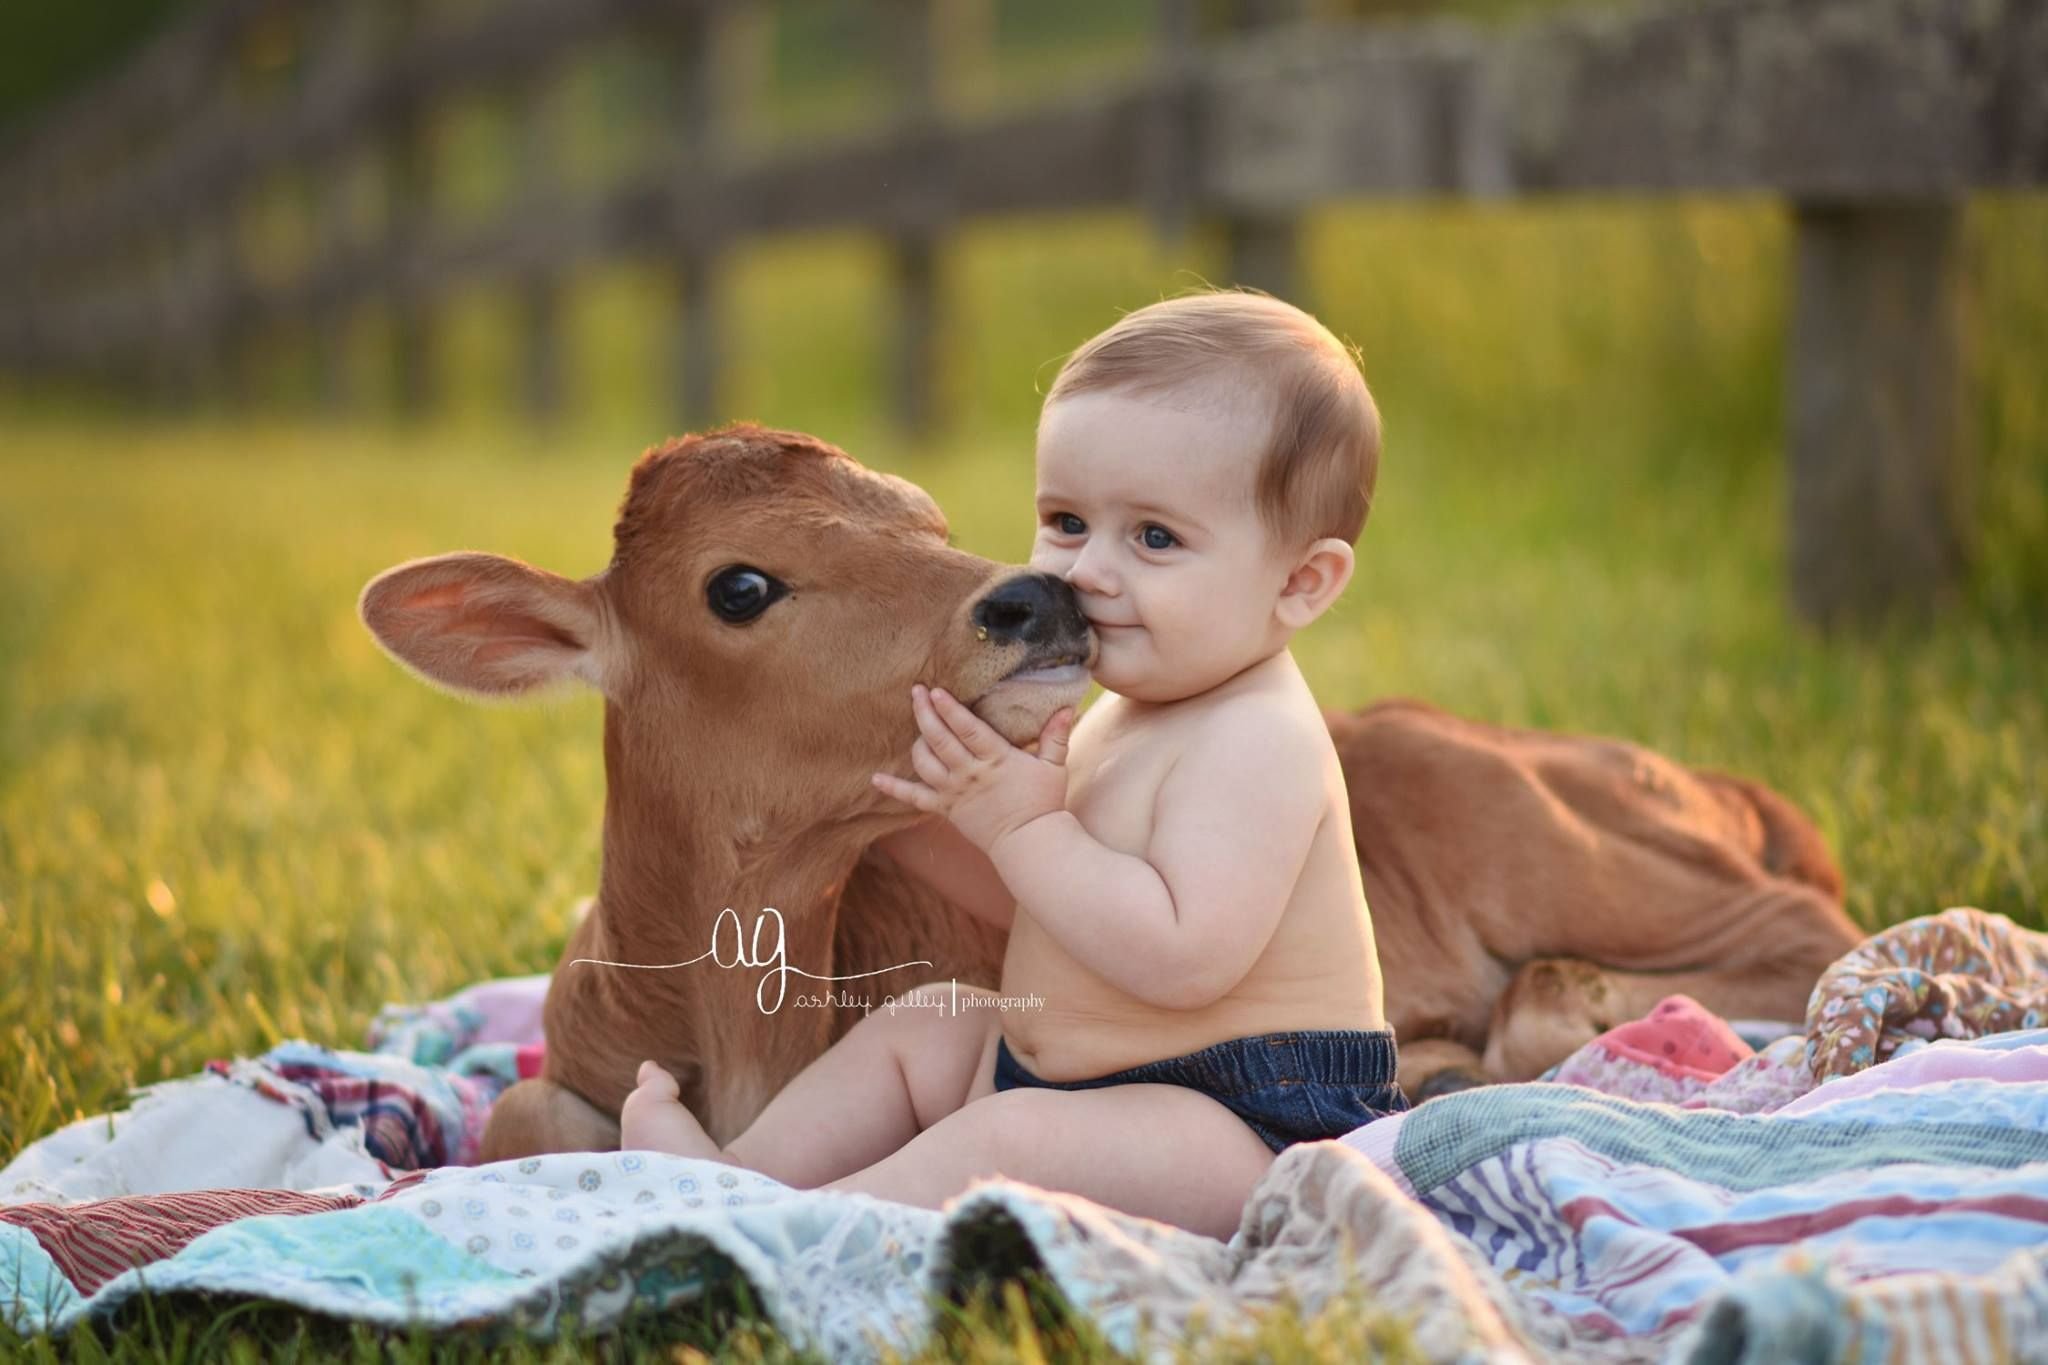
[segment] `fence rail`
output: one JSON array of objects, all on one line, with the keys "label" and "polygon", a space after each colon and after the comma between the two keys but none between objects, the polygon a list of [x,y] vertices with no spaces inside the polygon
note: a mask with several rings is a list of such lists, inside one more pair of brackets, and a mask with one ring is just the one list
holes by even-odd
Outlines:
[{"label": "fence rail", "polygon": [[[940,89],[980,0],[875,0],[900,106],[890,125],[858,136],[763,147],[736,134],[734,111],[761,82],[769,6],[736,0],[508,0],[462,17],[423,21],[397,0],[220,0],[161,37],[120,74],[64,104],[0,159],[14,192],[0,212],[0,369],[30,375],[77,373],[189,396],[280,323],[312,322],[332,369],[338,331],[358,301],[381,297],[395,314],[402,398],[416,408],[433,401],[429,337],[438,300],[478,281],[512,282],[527,296],[526,401],[543,416],[561,402],[557,291],[578,264],[632,256],[673,261],[684,286],[676,388],[692,421],[716,413],[722,248],[740,239],[818,229],[869,229],[890,240],[899,313],[894,404],[910,428],[934,420],[936,245],[962,219],[1139,205],[1169,232],[1203,216],[1226,225],[1237,280],[1295,295],[1297,215],[1332,197],[1763,191],[1792,201],[1796,235],[1789,427],[1795,603],[1819,621],[1940,595],[1969,558],[1956,334],[1958,205],[1971,191],[2048,185],[2048,5],[2036,0],[1720,0],[1567,13],[1496,30],[1440,20],[1402,25],[1310,22],[1304,0],[1238,0],[1221,26],[1197,0],[1160,0],[1155,60],[1140,74],[1040,107],[969,119],[948,112]],[[664,58],[674,93],[659,159],[598,194],[564,195],[541,107],[547,82],[593,43],[626,35]],[[265,183],[366,147],[381,148],[391,190],[379,235],[364,242],[330,231],[305,269],[283,280],[256,277],[238,257],[234,214]],[[420,130],[434,106],[485,90],[519,101],[522,184],[492,221],[465,228],[436,220]],[[245,54],[268,35],[307,54],[289,82],[253,80]]]}]

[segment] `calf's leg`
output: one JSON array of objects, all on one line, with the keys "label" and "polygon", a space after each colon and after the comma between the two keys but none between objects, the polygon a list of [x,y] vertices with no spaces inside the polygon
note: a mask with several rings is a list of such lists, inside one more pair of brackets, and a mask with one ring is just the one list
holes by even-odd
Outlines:
[{"label": "calf's leg", "polygon": [[1570,958],[1546,958],[1525,964],[1496,1003],[1484,1057],[1484,1071],[1496,1081],[1532,1080],[1607,1030],[1647,1014],[1668,995],[1686,994],[1725,1018],[1803,1019],[1807,1000],[1821,968],[1799,965],[1664,972],[1626,972]]},{"label": "calf's leg", "polygon": [[571,1090],[539,1077],[516,1083],[493,1103],[481,1144],[479,1161],[483,1163],[548,1153],[616,1150],[620,1142],[617,1115],[607,1115]]},{"label": "calf's leg", "polygon": [[1445,1038],[1423,1038],[1410,1042],[1403,1040],[1398,1043],[1398,1083],[1411,1103],[1418,1103],[1432,1095],[1466,1087],[1486,1080],[1481,1055],[1466,1045]]}]

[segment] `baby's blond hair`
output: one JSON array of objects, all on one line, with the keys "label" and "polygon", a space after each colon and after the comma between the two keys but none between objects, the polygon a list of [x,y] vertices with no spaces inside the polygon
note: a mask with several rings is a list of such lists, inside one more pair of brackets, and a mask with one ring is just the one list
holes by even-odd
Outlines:
[{"label": "baby's blond hair", "polygon": [[1062,398],[1093,391],[1120,391],[1145,397],[1184,391],[1232,370],[1249,374],[1269,398],[1272,426],[1254,473],[1253,496],[1258,515],[1275,543],[1292,549],[1329,535],[1355,544],[1370,511],[1381,448],[1381,423],[1355,353],[1309,313],[1268,295],[1242,288],[1186,294],[1137,309],[1080,346],[1065,362],[1044,402],[1047,408]]}]

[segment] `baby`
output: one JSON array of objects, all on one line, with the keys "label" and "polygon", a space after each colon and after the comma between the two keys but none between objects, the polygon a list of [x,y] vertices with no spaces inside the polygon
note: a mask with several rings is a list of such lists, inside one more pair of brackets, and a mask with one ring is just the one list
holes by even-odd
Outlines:
[{"label": "baby", "polygon": [[946,692],[913,687],[915,781],[876,774],[879,789],[933,816],[880,843],[888,854],[963,910],[1011,930],[998,993],[940,982],[870,1014],[791,1082],[729,1147],[714,1145],[680,1102],[674,1078],[649,1061],[622,1112],[622,1145],[738,1163],[796,1187],[852,1190],[935,1209],[980,1177],[999,1174],[1227,1239],[1254,1184],[1287,1144],[1334,1137],[1404,1107],[1340,764],[1321,713],[1287,645],[1346,588],[1374,486],[1380,446],[1379,416],[1351,352],[1310,315],[1265,295],[1227,290],[1175,298],[1133,312],[1072,354],[1044,402],[1037,437],[1037,533],[1030,564],[1069,583],[1099,641],[1091,672],[1106,694],[1075,723],[1072,707],[1053,715],[1031,751],[1013,746]]}]

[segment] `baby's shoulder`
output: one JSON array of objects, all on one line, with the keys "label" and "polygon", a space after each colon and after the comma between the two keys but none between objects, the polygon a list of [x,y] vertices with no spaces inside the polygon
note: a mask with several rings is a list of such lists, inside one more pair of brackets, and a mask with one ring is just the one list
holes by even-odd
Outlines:
[{"label": "baby's shoulder", "polygon": [[1297,708],[1269,698],[1241,696],[1222,700],[1187,719],[1190,723],[1176,735],[1175,751],[1149,772],[1159,774],[1152,798],[1156,833],[1170,842],[1177,838],[1211,839],[1219,828],[1234,830],[1245,836],[1284,841],[1299,831],[1318,829],[1339,801],[1341,775],[1334,748],[1319,713],[1305,719]]},{"label": "baby's shoulder", "polygon": [[1335,747],[1320,711],[1305,691],[1298,696],[1283,688],[1251,690],[1206,704],[1177,735],[1181,747],[1190,754],[1204,755],[1213,761],[1240,764],[1267,772],[1320,769],[1336,761]]},{"label": "baby's shoulder", "polygon": [[1333,748],[1327,724],[1313,698],[1305,689],[1297,694],[1285,688],[1245,694],[1232,699],[1220,708],[1215,724],[1230,726],[1279,741],[1291,740],[1315,748]]}]

